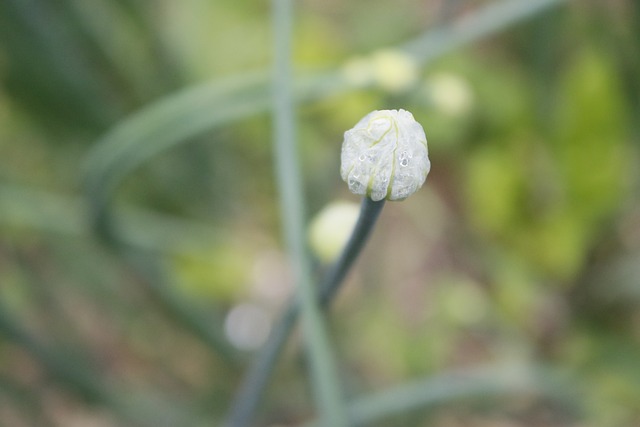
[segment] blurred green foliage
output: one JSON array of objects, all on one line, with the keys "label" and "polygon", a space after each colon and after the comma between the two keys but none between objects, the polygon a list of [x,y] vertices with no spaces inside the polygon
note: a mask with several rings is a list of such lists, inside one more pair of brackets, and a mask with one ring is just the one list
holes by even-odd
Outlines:
[{"label": "blurred green foliage", "polygon": [[[336,199],[353,199],[338,177],[341,134],[373,109],[405,108],[425,127],[433,168],[424,189],[406,202],[388,204],[371,241],[330,316],[347,394],[356,404],[355,412],[366,425],[388,425],[389,420],[374,421],[375,405],[361,396],[393,386],[436,377],[407,390],[421,402],[417,411],[405,410],[391,394],[381,401],[395,425],[472,426],[640,426],[640,250],[639,154],[640,132],[640,6],[632,0],[563,3],[425,63],[409,89],[396,94],[374,84],[360,87],[341,81],[344,63],[382,48],[399,47],[417,35],[470,15],[495,1],[365,1],[343,2],[305,0],[296,5],[295,67],[304,83],[298,111],[299,142],[310,214]],[[266,77],[271,62],[268,3],[198,0],[180,2],[131,0],[2,0],[0,6],[0,424],[13,426],[124,425],[217,425],[224,418],[253,351],[237,341],[258,346],[264,339],[250,316],[238,325],[228,320],[234,308],[247,303],[274,319],[293,288],[282,246],[273,176]],[[164,112],[200,97],[205,108],[167,125],[167,132],[150,138],[131,131],[131,148],[97,179],[124,171],[102,202],[109,207],[115,241],[107,245],[95,234],[91,195],[85,194],[87,166],[109,161],[97,144],[149,105]],[[294,339],[263,406],[257,425],[301,425],[313,417],[304,368]],[[447,395],[448,371],[515,364],[542,368],[535,380],[553,382],[552,393],[539,390],[497,394],[484,386],[438,400],[428,393]],[[186,144],[153,145],[171,132],[187,134]],[[136,136],[149,152],[137,156]]]}]

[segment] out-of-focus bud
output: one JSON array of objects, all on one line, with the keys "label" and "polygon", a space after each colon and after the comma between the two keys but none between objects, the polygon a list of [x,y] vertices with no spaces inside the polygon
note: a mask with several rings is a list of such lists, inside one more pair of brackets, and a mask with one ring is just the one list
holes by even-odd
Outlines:
[{"label": "out-of-focus bud", "polygon": [[373,84],[390,93],[400,93],[406,91],[416,84],[419,74],[419,68],[414,58],[408,54],[400,50],[388,49],[384,49],[373,52],[370,56],[365,57],[361,56],[354,57],[346,62],[343,69],[345,79],[355,86],[362,87]]},{"label": "out-of-focus bud", "polygon": [[425,86],[427,94],[437,109],[450,116],[458,116],[466,113],[472,108],[474,100],[473,93],[468,82],[464,79],[454,74],[444,73],[434,75],[428,79]]},{"label": "out-of-focus bud", "polygon": [[357,87],[363,87],[372,84],[374,80],[372,61],[367,57],[357,56],[348,60],[345,64],[342,70],[344,77],[348,82]]},{"label": "out-of-focus bud", "polygon": [[372,57],[373,69],[373,73],[375,80],[380,87],[385,90],[392,93],[399,93],[407,90],[415,84],[418,79],[418,67],[415,60],[408,54],[398,50],[385,49],[375,52]]},{"label": "out-of-focus bud", "polygon": [[224,324],[225,333],[230,341],[239,349],[248,351],[257,349],[265,342],[269,334],[271,326],[271,318],[266,310],[257,304],[251,303],[243,303],[234,307],[227,315]]},{"label": "out-of-focus bud", "polygon": [[353,230],[359,214],[359,207],[356,203],[341,201],[337,201],[330,204],[323,208],[313,219],[310,225],[309,232],[309,241],[311,248],[320,260],[327,263],[333,261],[340,254]]},{"label": "out-of-focus bud", "polygon": [[401,109],[373,111],[358,122],[354,128],[345,132],[341,156],[341,177],[347,183],[350,190],[355,194],[369,197],[374,201],[385,199],[393,201],[405,199],[419,189],[423,184],[430,170],[430,162],[428,157],[427,140],[423,129],[410,112]]}]

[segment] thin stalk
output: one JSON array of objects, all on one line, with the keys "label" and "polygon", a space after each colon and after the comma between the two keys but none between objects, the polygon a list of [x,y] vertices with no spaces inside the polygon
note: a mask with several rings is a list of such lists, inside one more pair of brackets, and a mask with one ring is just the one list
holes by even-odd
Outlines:
[{"label": "thin stalk", "polygon": [[420,36],[399,47],[414,58],[421,67],[427,64],[436,58],[467,44],[498,32],[514,24],[529,18],[550,8],[567,2],[567,0],[504,0],[498,2],[494,2],[478,9],[478,11],[456,20],[451,23],[426,32]]},{"label": "thin stalk", "polygon": [[[391,425],[391,416],[404,416],[415,411],[427,412],[441,405],[451,405],[463,401],[481,400],[485,403],[490,402],[500,402],[505,399],[516,399],[522,396],[535,396],[563,408],[566,414],[579,414],[583,411],[579,395],[580,385],[558,372],[543,366],[514,364],[504,362],[495,365],[447,372],[365,395],[349,403],[349,411],[355,426],[366,426],[386,420],[385,425]],[[304,423],[304,427],[317,427],[317,422]]]},{"label": "thin stalk", "polygon": [[[276,363],[283,348],[295,324],[300,311],[300,307],[297,300],[292,300],[282,315],[265,345],[257,356],[240,389],[229,416],[227,427],[242,427],[249,426],[270,379]],[[359,217],[350,238],[337,261],[327,273],[320,284],[317,296],[322,308],[327,308],[336,294],[346,275],[361,252],[373,229],[385,203],[384,200],[375,202],[368,198],[364,198],[362,202]]]},{"label": "thin stalk", "polygon": [[291,60],[292,0],[273,0],[273,21],[275,54],[273,84],[275,153],[277,177],[286,244],[298,286],[297,293],[301,303],[304,338],[310,362],[312,385],[319,412],[319,417],[323,425],[335,427],[344,427],[348,425],[346,407],[343,401],[331,347],[323,317],[318,304],[311,278],[309,257],[305,245],[304,205],[301,182],[296,152],[295,139]]}]

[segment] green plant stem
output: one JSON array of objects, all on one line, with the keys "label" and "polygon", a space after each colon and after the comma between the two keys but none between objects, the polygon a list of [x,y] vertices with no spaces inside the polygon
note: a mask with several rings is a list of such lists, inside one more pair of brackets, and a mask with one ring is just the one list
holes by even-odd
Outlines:
[{"label": "green plant stem", "polygon": [[[227,427],[242,427],[249,426],[270,379],[276,363],[283,348],[296,322],[300,309],[298,301],[292,300],[273,329],[268,341],[257,356],[240,389],[229,416]],[[361,252],[373,229],[385,203],[385,200],[375,202],[368,198],[364,198],[362,202],[359,217],[350,238],[338,259],[324,277],[318,289],[317,297],[322,307],[328,307],[343,281],[346,275]]]},{"label": "green plant stem", "polygon": [[410,382],[356,399],[349,407],[355,425],[362,426],[399,414],[405,414],[410,411],[473,397],[496,397],[531,392],[538,389],[535,378],[531,370],[525,367],[510,367],[506,365],[501,367],[482,368],[465,371],[444,373],[421,381]]},{"label": "green plant stem", "polygon": [[[479,399],[495,401],[516,396],[538,396],[558,403],[568,412],[582,412],[580,398],[576,396],[576,389],[579,385],[565,376],[544,367],[523,365],[508,362],[489,366],[448,372],[404,384],[358,398],[349,404],[349,413],[355,426],[367,426],[398,415],[405,415],[413,411],[422,410],[466,400]],[[305,425],[305,427],[318,426],[314,421]]]},{"label": "green plant stem", "polygon": [[275,155],[278,186],[280,194],[282,220],[287,248],[292,265],[297,286],[297,294],[301,304],[304,338],[310,363],[312,384],[320,418],[324,426],[344,427],[348,425],[345,407],[325,323],[316,298],[311,278],[309,257],[305,245],[304,205],[300,173],[296,154],[291,64],[292,0],[273,0],[273,22],[275,54],[273,84]]},{"label": "green plant stem", "polygon": [[[229,231],[222,228],[200,223],[182,218],[132,206],[123,206],[113,209],[113,214],[117,227],[115,231],[123,245],[147,252],[174,255],[187,255],[191,257],[208,257],[208,249],[212,247],[213,242],[229,239]],[[54,234],[69,238],[89,238],[93,237],[90,221],[85,208],[84,201],[80,197],[40,190],[25,186],[9,184],[0,184],[0,225],[18,229]]]},{"label": "green plant stem", "polygon": [[516,23],[532,17],[550,8],[567,2],[567,0],[505,0],[491,3],[462,18],[424,33],[415,39],[399,47],[411,56],[422,66],[447,53],[479,39],[496,33]]}]

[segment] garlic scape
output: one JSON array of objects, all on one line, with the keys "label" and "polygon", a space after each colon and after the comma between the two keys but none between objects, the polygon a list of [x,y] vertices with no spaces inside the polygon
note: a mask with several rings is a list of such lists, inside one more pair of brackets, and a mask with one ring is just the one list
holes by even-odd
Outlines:
[{"label": "garlic scape", "polygon": [[428,157],[427,140],[423,129],[410,112],[401,109],[373,111],[358,122],[355,127],[345,132],[341,155],[341,176],[353,193],[371,198],[374,202],[384,199],[394,201],[403,200],[419,189],[425,181],[430,169],[430,162]]},{"label": "garlic scape", "polygon": [[[383,110],[372,112],[359,121],[353,129],[345,132],[341,158],[341,175],[353,193],[365,196],[362,200],[358,219],[352,229],[350,220],[351,235],[344,245],[341,253],[318,284],[316,297],[323,308],[330,304],[367,241],[387,200],[403,200],[416,191],[422,186],[430,169],[426,137],[421,125],[416,122],[411,113],[404,110]],[[228,426],[243,426],[248,425],[267,386],[272,371],[301,311],[301,304],[298,298],[293,298],[274,327],[270,337],[260,351],[242,386],[230,416]],[[325,237],[335,237],[337,223],[349,217],[353,219],[353,207],[344,210],[341,206],[337,215],[329,215],[324,221],[324,225],[311,233]],[[337,255],[332,251],[331,258]],[[325,225],[334,229],[326,229]]]}]

